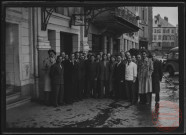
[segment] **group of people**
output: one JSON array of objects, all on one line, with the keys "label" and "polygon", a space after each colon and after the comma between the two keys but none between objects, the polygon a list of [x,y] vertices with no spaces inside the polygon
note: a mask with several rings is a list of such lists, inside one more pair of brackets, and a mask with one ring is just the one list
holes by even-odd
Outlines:
[{"label": "group of people", "polygon": [[111,53],[105,54],[102,52],[96,53],[88,52],[88,54],[85,52],[76,52],[66,56],[65,52],[61,52],[56,58],[56,52],[53,50],[48,50],[49,57],[44,60],[45,79],[44,80],[45,84],[44,88],[45,94],[45,102],[47,105],[60,106],[58,105],[72,104],[73,102],[80,101],[86,98],[112,98],[116,100],[125,100],[129,101],[132,105],[138,103],[138,99],[140,104],[151,104],[152,93],[156,94],[155,100],[157,104],[159,102],[160,82],[162,79],[162,71],[161,62],[155,58],[156,56],[154,52],[151,59],[147,57],[147,53],[144,49],[141,53],[132,56],[129,51],[126,52],[122,51],[119,55],[115,56],[110,54]]}]

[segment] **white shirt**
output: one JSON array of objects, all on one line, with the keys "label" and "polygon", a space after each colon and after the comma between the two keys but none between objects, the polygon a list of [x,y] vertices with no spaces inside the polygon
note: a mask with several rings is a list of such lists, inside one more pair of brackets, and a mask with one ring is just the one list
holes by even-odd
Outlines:
[{"label": "white shirt", "polygon": [[137,65],[133,62],[131,61],[128,66],[128,61],[126,64],[125,76],[125,80],[132,81],[133,81],[134,77],[137,77]]}]

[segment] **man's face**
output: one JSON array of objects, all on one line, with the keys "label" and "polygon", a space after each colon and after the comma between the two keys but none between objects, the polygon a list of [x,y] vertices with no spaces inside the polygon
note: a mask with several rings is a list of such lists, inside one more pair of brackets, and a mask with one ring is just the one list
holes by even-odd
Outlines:
[{"label": "man's face", "polygon": [[49,55],[50,57],[54,57],[56,55],[52,52],[50,52]]},{"label": "man's face", "polygon": [[142,55],[143,58],[146,58],[146,52],[143,52]]},{"label": "man's face", "polygon": [[156,59],[156,55],[154,54],[152,54],[152,59],[155,60]]},{"label": "man's face", "polygon": [[134,56],[132,56],[132,61],[136,61],[136,57]]},{"label": "man's face", "polygon": [[65,52],[62,52],[61,55],[64,59],[65,56]]},{"label": "man's face", "polygon": [[58,57],[58,63],[61,63],[62,61],[62,57]]},{"label": "man's face", "polygon": [[84,59],[84,55],[81,55],[80,58],[82,61]]},{"label": "man's face", "polygon": [[121,60],[121,56],[118,56],[117,59],[118,62],[122,61]]},{"label": "man's face", "polygon": [[132,60],[131,56],[130,56],[127,58],[128,62],[131,62]]},{"label": "man's face", "polygon": [[126,56],[128,57],[131,56],[129,52],[126,52]]},{"label": "man's face", "polygon": [[104,55],[103,58],[105,60],[107,60],[107,55]]},{"label": "man's face", "polygon": [[115,62],[115,58],[113,57],[111,57],[111,61],[114,62]]},{"label": "man's face", "polygon": [[95,58],[94,56],[91,56],[91,60],[92,62],[96,59]]},{"label": "man's face", "polygon": [[66,57],[64,58],[69,59],[69,56],[67,55],[64,56]]},{"label": "man's face", "polygon": [[71,55],[71,60],[74,60],[75,58],[74,54]]},{"label": "man's face", "polygon": [[79,53],[76,53],[76,58],[79,58]]},{"label": "man's face", "polygon": [[97,55],[97,59],[100,59],[101,58],[100,55]]},{"label": "man's face", "polygon": [[141,60],[141,55],[137,55],[137,60]]},{"label": "man's face", "polygon": [[110,59],[111,54],[109,53],[108,52],[107,57],[109,57]]}]

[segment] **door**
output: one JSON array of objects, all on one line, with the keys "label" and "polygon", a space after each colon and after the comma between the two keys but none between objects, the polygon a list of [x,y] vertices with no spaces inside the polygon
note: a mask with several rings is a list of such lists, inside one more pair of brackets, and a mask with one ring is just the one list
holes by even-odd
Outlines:
[{"label": "door", "polygon": [[18,24],[8,23],[7,21],[6,26],[6,38],[5,42],[6,50],[6,90],[8,91],[12,91],[17,87],[15,86],[20,86],[20,82],[19,59],[19,26]]},{"label": "door", "polygon": [[102,39],[101,35],[96,35],[92,34],[92,51],[95,52],[101,52],[102,50]]},{"label": "door", "polygon": [[68,33],[60,32],[60,49],[61,47],[60,51],[62,52],[63,50],[66,54],[71,55],[69,54],[73,52],[73,48],[72,39],[73,34]]}]

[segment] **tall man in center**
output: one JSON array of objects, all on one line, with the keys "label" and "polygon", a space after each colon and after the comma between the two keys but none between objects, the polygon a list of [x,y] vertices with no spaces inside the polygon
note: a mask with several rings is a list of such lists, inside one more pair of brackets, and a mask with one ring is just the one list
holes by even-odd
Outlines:
[{"label": "tall man in center", "polygon": [[[107,55],[105,54],[102,55],[102,60],[99,64],[99,68],[98,70],[99,74],[98,75],[99,79],[97,80],[100,80],[100,84],[101,88],[99,92],[99,96],[102,98],[104,95],[105,92],[105,97],[108,98],[109,94],[109,63],[107,59]],[[105,87],[105,91],[104,93],[104,89]]]}]

